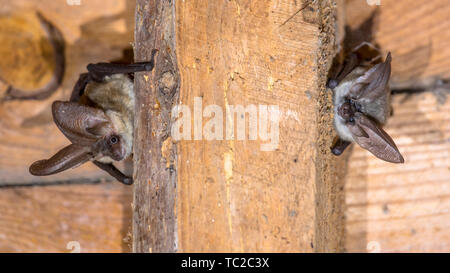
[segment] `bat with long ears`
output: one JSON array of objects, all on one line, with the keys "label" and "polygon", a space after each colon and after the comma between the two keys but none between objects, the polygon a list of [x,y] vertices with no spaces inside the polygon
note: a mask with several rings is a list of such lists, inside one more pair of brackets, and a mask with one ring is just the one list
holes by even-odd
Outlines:
[{"label": "bat with long ears", "polygon": [[62,149],[50,158],[34,162],[29,169],[31,175],[42,176],[55,174],[80,165],[86,162],[91,161],[100,168],[105,171],[124,184],[131,185],[134,179],[125,175],[113,165],[113,161],[120,161],[129,157],[132,153],[135,98],[133,83],[130,79],[128,74],[143,71],[151,71],[154,66],[154,57],[157,51],[153,49],[151,60],[147,62],[128,64],[119,64],[103,63],[91,64],[87,66],[88,73],[82,73],[74,87],[70,101],[55,101],[52,105],[52,111],[54,122],[63,134],[70,140],[71,144]]},{"label": "bat with long ears", "polygon": [[360,52],[363,47],[371,47],[369,43],[365,43],[359,47],[348,57],[346,62],[337,77],[329,80],[328,86],[333,89],[334,93],[333,101],[334,105],[334,124],[339,137],[331,149],[333,154],[340,155],[350,143],[355,142],[363,148],[367,150],[377,157],[383,160],[394,163],[403,163],[404,159],[391,137],[381,128],[386,122],[391,112],[390,103],[390,93],[389,82],[391,71],[391,53],[388,53],[384,62],[380,62],[379,55],[367,62],[362,58]]}]

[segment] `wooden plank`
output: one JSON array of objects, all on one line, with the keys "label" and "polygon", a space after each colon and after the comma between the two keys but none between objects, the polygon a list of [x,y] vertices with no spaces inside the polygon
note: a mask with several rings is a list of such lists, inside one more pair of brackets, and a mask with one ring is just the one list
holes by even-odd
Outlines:
[{"label": "wooden plank", "polygon": [[153,49],[160,50],[156,56],[156,66],[152,72],[135,73],[136,108],[134,142],[134,164],[135,168],[134,179],[135,188],[133,206],[134,211],[133,220],[133,252],[173,252],[176,248],[175,202],[176,188],[176,174],[172,167],[176,150],[170,139],[170,115],[172,106],[176,104],[178,97],[179,79],[175,53],[174,2],[138,0],[136,8],[135,45],[135,61],[150,61]]},{"label": "wooden plank", "polygon": [[431,94],[437,92],[441,81],[449,78],[450,70],[447,62],[450,52],[448,48],[450,18],[446,15],[450,12],[448,1],[442,0],[420,1],[402,1],[382,0],[380,6],[369,6],[366,1],[346,0],[346,21],[349,28],[347,42],[355,41],[362,38],[378,44],[384,52],[391,51],[393,56],[391,87],[400,91],[425,89],[431,93],[424,94],[393,96],[394,115],[386,129],[396,141],[406,160],[405,165],[394,165],[377,160],[356,146],[351,154],[346,185],[347,220],[346,225],[346,247],[348,251],[367,251],[368,245],[370,250],[386,252],[423,251],[447,252],[450,247],[450,238],[445,231],[450,222],[447,200],[448,190],[445,182],[450,180],[449,157],[450,149],[448,120],[450,116],[449,101],[445,102],[445,88],[440,88],[440,95],[435,97]]},{"label": "wooden plank", "polygon": [[[90,1],[82,1],[80,6],[69,6],[66,1],[57,1],[45,0],[40,2],[19,0],[2,3],[0,14],[5,16],[26,11],[40,11],[44,17],[56,26],[62,33],[66,42],[66,71],[62,85],[50,98],[43,100],[11,101],[0,102],[0,185],[51,183],[65,181],[98,181],[108,176],[93,165],[86,164],[79,168],[56,175],[45,177],[33,177],[28,172],[29,165],[36,160],[47,158],[69,143],[53,123],[51,113],[51,103],[58,99],[68,99],[74,84],[78,77],[79,73],[86,71],[86,65],[91,62],[108,61],[122,58],[124,49],[131,47],[130,43],[133,39],[134,13],[134,1],[119,0],[106,2],[98,0]],[[15,52],[16,48],[0,51],[3,52]]]},{"label": "wooden plank", "polygon": [[371,39],[385,51],[391,51],[393,56],[392,79],[391,84],[396,88],[419,86],[426,85],[430,86],[437,83],[437,78],[446,79],[450,78],[450,51],[449,47],[450,35],[450,6],[447,0],[418,0],[413,2],[406,0],[380,0],[381,6],[369,6],[366,1],[356,0],[346,0],[346,21],[351,30],[349,39]]},{"label": "wooden plank", "polygon": [[[334,8],[331,1],[316,1],[291,18],[307,1],[175,1],[174,6],[160,1],[140,0],[137,7],[136,49],[138,61],[148,59],[150,50],[159,46],[158,61],[154,73],[136,76],[138,99],[137,138],[135,145],[136,182],[134,205],[134,251],[240,252],[251,251],[265,251],[286,252],[341,251],[343,244],[343,185],[339,180],[339,172],[344,170],[344,159],[333,158],[329,151],[334,133],[332,128],[331,95],[325,91],[326,76],[334,53]],[[216,105],[224,113],[232,105],[278,105],[278,111],[271,113],[279,115],[279,143],[274,151],[263,151],[260,146],[268,141],[249,140],[248,131],[244,140],[231,139],[206,140],[197,133],[198,140],[181,140],[173,144],[167,133],[173,121],[167,114],[174,102],[155,84],[161,81],[163,70],[174,71],[174,52],[176,56],[180,75],[179,105],[186,105],[193,113],[194,101],[201,98],[203,106]],[[223,115],[220,126],[232,117]],[[170,27],[175,17],[175,31]]]},{"label": "wooden plank", "polygon": [[346,182],[346,232],[347,236],[346,247],[349,252],[366,251],[367,245],[372,242],[370,246],[378,245],[381,252],[450,252],[450,237],[448,231],[450,224],[450,188],[448,184],[450,177],[450,100],[443,104],[437,103],[437,98],[430,93],[424,93],[411,96],[397,95],[393,97],[394,115],[385,129],[396,142],[405,159],[405,164],[395,165],[377,159],[364,150],[355,146],[349,160],[349,167]]},{"label": "wooden plank", "polygon": [[102,183],[95,185],[77,185],[26,187],[4,188],[0,189],[0,252],[72,252],[74,248],[68,248],[69,242],[79,242],[80,252],[130,252],[131,237],[131,212],[132,188],[116,183]]}]

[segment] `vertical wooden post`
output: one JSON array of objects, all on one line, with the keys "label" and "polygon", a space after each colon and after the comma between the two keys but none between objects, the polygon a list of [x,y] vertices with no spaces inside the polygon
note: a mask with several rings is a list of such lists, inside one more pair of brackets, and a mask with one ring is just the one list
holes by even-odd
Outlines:
[{"label": "vertical wooden post", "polygon": [[[136,75],[137,109],[135,137],[135,185],[133,243],[135,252],[159,251],[228,252],[265,251],[286,252],[343,251],[343,187],[338,175],[343,169],[343,161],[336,161],[329,151],[333,137],[331,95],[325,87],[328,72],[334,55],[335,9],[333,1],[281,1],[202,1],[198,0],[176,1],[139,0],[136,9],[136,39],[135,44],[136,62],[148,59],[153,48],[159,49],[155,70],[151,73]],[[262,144],[268,144],[260,136],[255,140],[250,140],[248,126],[244,140],[238,140],[235,131],[234,140],[226,136],[226,122],[241,118],[226,111],[237,105],[276,106],[277,110],[271,112],[270,118],[280,117],[278,143],[273,151],[264,151]],[[170,134],[172,121],[170,115],[171,108],[177,104],[187,105],[194,121],[194,99],[202,104],[200,115],[208,105],[215,105],[222,109],[223,139],[205,140],[201,130],[192,133],[192,140],[181,140],[175,143]],[[214,117],[204,117],[203,126]],[[244,114],[245,123],[251,119]]]},{"label": "vertical wooden post", "polygon": [[172,252],[176,250],[176,220],[175,215],[177,174],[174,168],[175,145],[170,145],[170,112],[178,97],[179,80],[175,52],[174,8],[175,3],[171,1],[147,0],[138,0],[136,10],[135,42],[134,47],[136,61],[143,61],[150,60],[152,49],[159,49],[156,58],[156,67],[152,72],[135,74],[136,110],[134,144],[134,170],[135,186],[133,206],[133,252]]}]

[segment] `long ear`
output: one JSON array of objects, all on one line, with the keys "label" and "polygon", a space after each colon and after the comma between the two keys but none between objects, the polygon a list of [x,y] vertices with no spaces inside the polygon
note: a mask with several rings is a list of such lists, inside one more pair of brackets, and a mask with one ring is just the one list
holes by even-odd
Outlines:
[{"label": "long ear", "polygon": [[49,175],[61,172],[70,168],[76,167],[82,164],[91,159],[93,155],[89,153],[86,147],[79,146],[72,144],[62,149],[49,159],[36,161],[30,166],[29,171],[33,175],[38,176],[42,176]]},{"label": "long ear", "polygon": [[109,131],[112,130],[110,120],[101,109],[96,108],[83,105],[76,102],[69,102],[55,101],[52,105],[53,118],[57,126],[66,137],[73,143],[79,145],[89,146],[96,142],[100,138]]},{"label": "long ear", "polygon": [[404,159],[400,153],[397,147],[391,137],[381,128],[373,121],[360,112],[356,112],[354,117],[355,121],[354,125],[348,124],[347,126],[352,134],[354,139],[362,148],[366,149],[379,158],[386,161],[394,163],[404,163]]},{"label": "long ear", "polygon": [[392,54],[388,53],[385,62],[377,64],[370,69],[363,75],[357,79],[350,89],[349,93],[351,98],[358,100],[367,100],[372,101],[377,98],[384,96],[386,96],[389,91],[388,83],[390,78],[391,70],[391,55]]}]

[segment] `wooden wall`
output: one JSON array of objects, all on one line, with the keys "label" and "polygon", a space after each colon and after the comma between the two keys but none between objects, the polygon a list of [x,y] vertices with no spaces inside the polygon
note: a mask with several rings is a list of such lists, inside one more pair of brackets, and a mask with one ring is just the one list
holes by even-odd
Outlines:
[{"label": "wooden wall", "polygon": [[80,252],[129,252],[131,248],[131,204],[132,198],[131,189],[114,182],[106,182],[101,184],[89,185],[70,185],[4,188],[0,188],[0,252],[70,252],[74,250],[71,246],[71,242],[79,242]]},{"label": "wooden wall", "polygon": [[346,11],[347,23],[351,26],[354,37],[358,35],[358,30],[361,26],[383,50],[392,52],[392,76],[391,85],[394,89],[393,103],[394,114],[386,129],[396,142],[405,159],[405,165],[395,165],[380,161],[358,147],[354,147],[350,154],[348,171],[346,179],[346,250],[352,252],[370,251],[377,252],[446,252],[450,251],[450,161],[450,100],[446,97],[450,92],[447,82],[450,78],[450,16],[450,4],[447,0],[411,1],[381,0],[381,7],[369,6],[363,1],[347,1]]},{"label": "wooden wall", "polygon": [[[202,206],[179,206],[176,211],[180,224],[189,228],[177,232],[180,242],[178,251],[225,251],[335,251],[339,249],[351,252],[416,252],[423,251],[450,252],[450,187],[450,105],[447,83],[450,76],[449,25],[450,6],[447,0],[381,0],[381,6],[369,6],[365,0],[347,0],[339,8],[338,21],[342,27],[342,17],[348,26],[346,40],[348,46],[362,37],[378,44],[384,52],[391,51],[393,58],[392,86],[397,94],[393,96],[394,115],[385,129],[393,136],[406,161],[404,165],[394,165],[380,161],[355,145],[341,157],[324,160],[313,153],[316,163],[307,162],[306,150],[317,144],[313,136],[324,135],[319,143],[323,149],[329,146],[330,127],[324,126],[313,134],[303,126],[308,116],[323,117],[322,122],[328,122],[332,114],[318,106],[328,104],[330,98],[324,98],[315,105],[318,78],[305,78],[305,75],[316,75],[307,51],[316,50],[318,21],[311,10],[301,13],[275,32],[258,33],[257,27],[270,28],[270,24],[262,23],[268,15],[273,25],[281,23],[298,9],[301,1],[295,5],[284,1],[270,1],[271,9],[244,1],[229,2],[220,10],[208,9],[209,17],[203,17],[201,2],[177,2],[177,27],[185,32],[176,38],[185,48],[177,50],[182,82],[181,99],[186,102],[203,91],[193,81],[200,81],[216,93],[204,94],[204,103],[227,99],[229,103],[256,103],[276,99],[288,109],[297,108],[297,117],[291,111],[279,133],[283,150],[268,158],[258,153],[241,153],[253,145],[227,141],[224,145],[190,142],[180,147],[178,162],[178,194],[185,204],[194,203]],[[67,5],[65,1],[19,1],[2,1],[0,15],[38,10],[61,30],[66,40],[67,72],[61,88],[48,99],[37,101],[9,101],[0,103],[0,241],[0,252],[70,252],[67,243],[74,241],[80,242],[81,252],[129,252],[132,241],[132,188],[118,184],[89,164],[56,176],[39,178],[30,176],[27,170],[32,161],[46,157],[68,143],[52,123],[49,106],[54,99],[67,98],[78,74],[84,70],[87,63],[120,59],[133,40],[135,3],[128,0],[82,1],[80,6]],[[342,187],[345,194],[345,220],[341,222],[346,233],[325,244],[324,232],[335,219],[324,217],[343,196]],[[245,48],[267,57],[267,62],[256,55],[222,54],[233,48]],[[221,12],[238,18],[217,26],[207,19],[221,16]],[[214,48],[218,33],[232,25],[233,33],[224,32],[220,50]],[[199,163],[183,161],[188,155],[210,163],[211,167],[199,167]],[[211,46],[211,56],[200,50],[197,43],[205,43]],[[315,175],[323,175],[314,186],[304,180]],[[336,192],[321,199],[313,194],[318,192]],[[288,186],[298,194],[290,196],[281,190]],[[257,47],[255,37],[263,37],[264,48]],[[191,232],[202,234],[200,246]],[[227,240],[221,238],[211,230],[221,230]],[[290,69],[284,67],[299,62],[303,65]],[[255,29],[248,34],[238,26]],[[215,75],[213,81],[206,78],[207,72]],[[149,245],[143,245],[141,251],[150,251]],[[203,30],[207,26],[216,30],[208,32]],[[4,94],[4,86],[0,86],[0,96]],[[313,208],[316,200],[322,207]],[[300,103],[311,103],[300,109]]]}]

